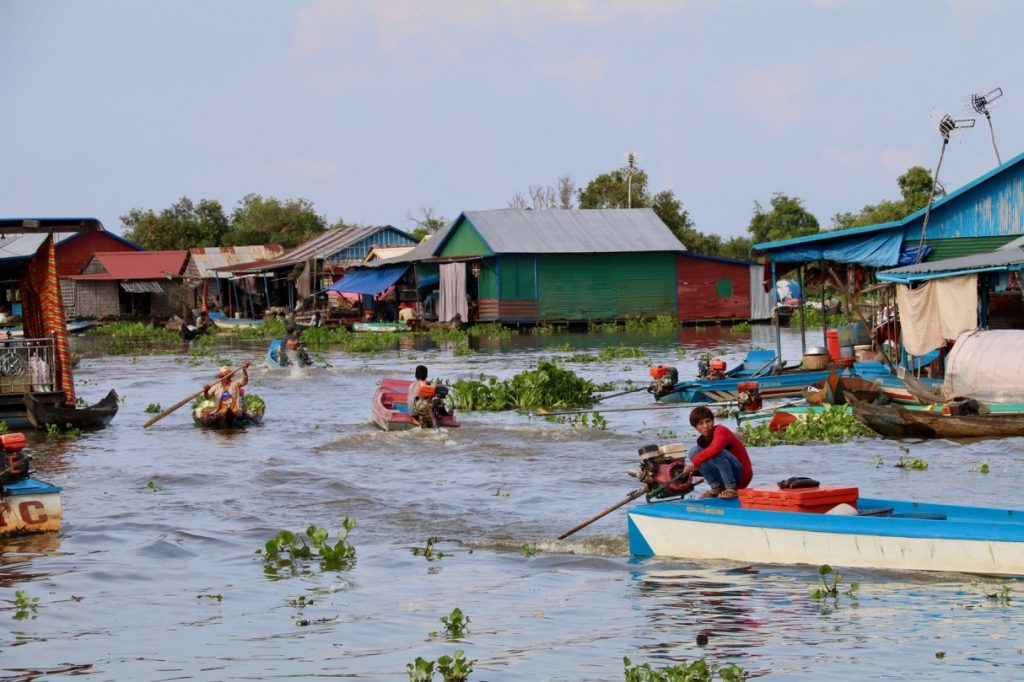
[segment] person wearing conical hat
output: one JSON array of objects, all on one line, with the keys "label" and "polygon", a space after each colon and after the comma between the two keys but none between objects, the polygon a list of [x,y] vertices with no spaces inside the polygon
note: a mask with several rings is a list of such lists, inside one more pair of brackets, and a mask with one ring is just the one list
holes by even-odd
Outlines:
[{"label": "person wearing conical hat", "polygon": [[237,414],[242,412],[241,395],[241,390],[248,382],[248,375],[247,370],[250,364],[247,360],[242,365],[240,371],[236,373],[226,366],[221,366],[217,374],[218,380],[215,384],[204,386],[204,395],[215,401],[214,411],[219,412],[231,411]]}]

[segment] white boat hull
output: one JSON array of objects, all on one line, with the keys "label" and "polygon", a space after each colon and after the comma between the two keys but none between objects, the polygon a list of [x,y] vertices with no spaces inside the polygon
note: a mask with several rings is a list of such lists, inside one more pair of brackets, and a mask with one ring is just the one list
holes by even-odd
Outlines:
[{"label": "white boat hull", "polygon": [[5,494],[0,497],[0,537],[6,537],[29,534],[60,531],[62,518],[62,511],[59,488],[56,492],[21,494]]}]

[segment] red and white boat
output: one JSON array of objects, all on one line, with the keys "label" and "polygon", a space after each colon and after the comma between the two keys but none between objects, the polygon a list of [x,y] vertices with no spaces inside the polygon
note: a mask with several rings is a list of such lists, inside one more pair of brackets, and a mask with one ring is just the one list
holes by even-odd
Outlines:
[{"label": "red and white boat", "polygon": [[[386,431],[405,430],[421,426],[409,415],[407,395],[411,381],[399,379],[386,378],[381,381],[373,397],[372,406],[372,419],[375,424]],[[454,410],[449,410],[446,414],[437,418],[437,427],[457,427],[461,424],[454,418]]]}]

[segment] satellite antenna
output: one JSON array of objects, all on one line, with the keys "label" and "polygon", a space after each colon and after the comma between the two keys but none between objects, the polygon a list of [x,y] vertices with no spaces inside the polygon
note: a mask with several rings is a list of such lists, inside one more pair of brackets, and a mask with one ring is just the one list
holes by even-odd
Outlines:
[{"label": "satellite antenna", "polygon": [[986,93],[976,93],[969,96],[964,100],[965,110],[969,112],[975,112],[985,116],[988,122],[993,148],[997,157],[997,163],[1001,166],[1001,157],[997,148],[994,134],[994,130],[989,109],[993,106],[995,101],[999,99],[1003,94],[1002,89],[998,87]]},{"label": "satellite antenna", "polygon": [[632,177],[636,169],[636,163],[639,159],[641,155],[635,152],[626,152],[623,157],[627,163],[627,208],[631,208],[631,193]]},{"label": "satellite antenna", "polygon": [[946,114],[933,110],[932,119],[943,139],[939,160],[935,171],[922,226],[921,236],[918,245],[915,264],[919,264],[923,257],[923,249],[930,212],[945,150],[951,138],[959,142],[963,130],[974,127],[976,121],[972,118],[966,119],[955,119]]}]

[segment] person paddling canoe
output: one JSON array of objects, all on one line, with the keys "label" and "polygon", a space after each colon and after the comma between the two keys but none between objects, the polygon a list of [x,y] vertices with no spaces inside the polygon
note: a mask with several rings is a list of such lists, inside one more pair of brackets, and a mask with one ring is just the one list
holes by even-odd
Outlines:
[{"label": "person paddling canoe", "polygon": [[234,373],[227,365],[219,368],[217,383],[204,386],[204,396],[213,400],[215,404],[213,411],[219,413],[231,412],[239,416],[244,412],[243,395],[243,388],[248,382],[248,375],[247,370],[250,364],[247,360],[241,365],[240,376],[233,378]]}]

